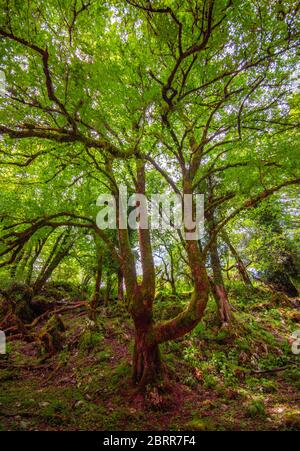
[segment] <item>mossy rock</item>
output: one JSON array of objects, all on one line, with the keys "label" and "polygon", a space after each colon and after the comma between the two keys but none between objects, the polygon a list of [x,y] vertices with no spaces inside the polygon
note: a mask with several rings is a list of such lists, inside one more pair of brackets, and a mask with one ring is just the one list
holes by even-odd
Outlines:
[{"label": "mossy rock", "polygon": [[57,301],[60,301],[64,299],[78,300],[82,300],[86,298],[86,293],[84,293],[75,285],[71,283],[62,281],[53,281],[45,284],[40,293],[38,293],[49,298],[51,298]]},{"label": "mossy rock", "polygon": [[50,356],[62,350],[64,342],[64,338],[63,333],[65,330],[64,324],[59,315],[54,314],[48,321],[44,327],[41,330],[38,337],[40,344],[42,353],[45,353]]},{"label": "mossy rock", "polygon": [[35,314],[36,315],[38,316],[44,313],[52,308],[52,303],[55,302],[55,299],[48,296],[42,295],[38,295],[34,296],[31,302],[31,307]]},{"label": "mossy rock", "polygon": [[6,291],[6,297],[12,304],[14,312],[16,315],[22,322],[27,323],[31,322],[34,318],[34,312],[31,305],[32,297],[33,295],[33,291],[31,287],[25,284],[17,283],[13,283]]},{"label": "mossy rock", "polygon": [[216,425],[209,419],[207,419],[195,418],[185,424],[185,429],[189,431],[212,431],[216,430]]},{"label": "mossy rock", "polygon": [[11,306],[7,298],[1,293],[0,294],[0,320],[2,320],[9,312]]},{"label": "mossy rock", "polygon": [[290,319],[294,322],[296,323],[300,323],[300,312],[292,312]]},{"label": "mossy rock", "polygon": [[261,384],[263,392],[268,393],[275,393],[278,389],[278,385],[276,381],[270,380],[264,380],[266,381],[262,381]]},{"label": "mossy rock", "polygon": [[289,413],[291,414],[287,414],[284,419],[285,426],[289,429],[298,430],[300,430],[300,413]]},{"label": "mossy rock", "polygon": [[93,329],[86,329],[83,333],[80,338],[79,345],[80,350],[83,351],[91,351],[99,346],[99,345],[103,340],[103,336],[100,332],[92,330]]},{"label": "mossy rock", "polygon": [[96,352],[96,356],[98,360],[98,361],[103,362],[109,362],[111,358],[111,354],[107,351],[103,350],[105,351],[101,351],[97,353]]}]

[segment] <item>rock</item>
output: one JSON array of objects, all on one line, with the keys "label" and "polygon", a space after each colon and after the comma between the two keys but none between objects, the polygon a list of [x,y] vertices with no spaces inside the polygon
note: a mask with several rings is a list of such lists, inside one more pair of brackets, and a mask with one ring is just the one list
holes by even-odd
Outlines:
[{"label": "rock", "polygon": [[50,405],[50,403],[45,401],[44,402],[40,402],[39,405],[41,407],[46,407]]},{"label": "rock", "polygon": [[84,400],[80,400],[76,402],[75,405],[76,408],[80,407],[84,405],[85,405],[85,401]]},{"label": "rock", "polygon": [[239,365],[242,365],[248,362],[249,358],[247,353],[246,352],[242,350],[239,354],[238,357],[238,361]]},{"label": "rock", "polygon": [[27,421],[23,420],[20,422],[20,427],[25,430],[29,428],[28,427],[30,426],[30,423]]},{"label": "rock", "polygon": [[6,291],[6,295],[8,299],[12,302],[13,308],[15,314],[22,322],[26,323],[30,323],[34,318],[34,313],[31,306],[31,302],[33,293],[33,289],[25,284],[17,283],[13,283]]},{"label": "rock", "polygon": [[291,316],[291,319],[293,322],[300,323],[300,312],[293,312]]},{"label": "rock", "polygon": [[63,334],[65,330],[65,327],[59,315],[53,314],[51,318],[47,321],[46,325],[42,328],[38,335],[38,338],[41,352],[43,352],[49,357],[53,355],[62,349],[64,341],[64,337]]}]

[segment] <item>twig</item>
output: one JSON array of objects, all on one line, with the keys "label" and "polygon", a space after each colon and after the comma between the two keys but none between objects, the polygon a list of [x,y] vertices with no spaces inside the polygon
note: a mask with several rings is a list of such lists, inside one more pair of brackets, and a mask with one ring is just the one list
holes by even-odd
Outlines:
[{"label": "twig", "polygon": [[297,363],[292,363],[292,364],[281,367],[271,368],[273,369],[259,370],[252,370],[246,373],[249,374],[261,374],[274,372],[278,372],[283,371],[292,367],[292,366],[296,366],[300,364]]}]

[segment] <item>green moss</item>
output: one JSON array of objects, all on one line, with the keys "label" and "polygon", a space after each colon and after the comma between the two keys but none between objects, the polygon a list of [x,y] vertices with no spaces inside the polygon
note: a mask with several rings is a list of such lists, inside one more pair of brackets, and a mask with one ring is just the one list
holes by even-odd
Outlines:
[{"label": "green moss", "polygon": [[193,376],[189,375],[183,379],[183,383],[188,386],[192,388],[193,388],[200,384],[199,383]]},{"label": "green moss", "polygon": [[59,424],[62,422],[66,421],[70,414],[70,409],[68,405],[64,402],[61,400],[55,400],[41,410],[41,415],[48,423],[53,424]]},{"label": "green moss", "polygon": [[124,362],[120,364],[115,368],[111,377],[111,382],[114,386],[115,385],[122,381],[127,381],[128,379],[131,375],[131,366],[126,362]]},{"label": "green moss", "polygon": [[106,350],[98,352],[96,354],[97,359],[101,362],[108,362],[110,360],[111,356],[111,354]]},{"label": "green moss", "polygon": [[213,388],[217,386],[218,385],[218,381],[217,378],[212,375],[208,374],[204,374],[204,387],[210,389],[208,388]]},{"label": "green moss", "polygon": [[263,418],[266,416],[265,407],[265,406],[262,400],[254,399],[249,402],[246,407],[246,416],[248,416],[252,418],[260,417]]},{"label": "green moss", "polygon": [[17,377],[16,371],[8,369],[0,369],[0,382],[3,383],[3,382],[16,379]]},{"label": "green moss", "polygon": [[261,381],[261,385],[262,389],[265,393],[275,393],[278,389],[278,385],[276,381],[272,380],[267,380],[265,379]]},{"label": "green moss", "polygon": [[90,351],[98,347],[103,340],[103,337],[102,333],[94,331],[87,329],[87,331],[86,329],[82,335],[81,335],[79,343],[79,349],[82,351]]},{"label": "green moss", "polygon": [[208,419],[195,418],[185,424],[185,428],[186,430],[197,431],[211,431],[216,430],[216,427],[212,421]]}]

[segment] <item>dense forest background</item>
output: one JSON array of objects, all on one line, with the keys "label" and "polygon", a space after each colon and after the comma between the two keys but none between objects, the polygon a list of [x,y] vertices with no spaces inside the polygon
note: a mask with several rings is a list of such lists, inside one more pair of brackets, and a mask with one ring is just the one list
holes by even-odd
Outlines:
[{"label": "dense forest background", "polygon": [[[0,184],[0,329],[6,333],[7,352],[0,356],[0,429],[208,430],[215,429],[300,429],[299,393],[300,251],[299,192],[300,177],[299,86],[300,3],[294,0],[172,0],[138,1],[64,0],[34,1],[0,0]],[[138,220],[136,229],[104,229],[97,227],[98,195],[112,195],[119,210],[120,184],[131,193],[166,196],[204,193],[204,233],[200,240],[186,238],[191,229],[146,229]]]}]

